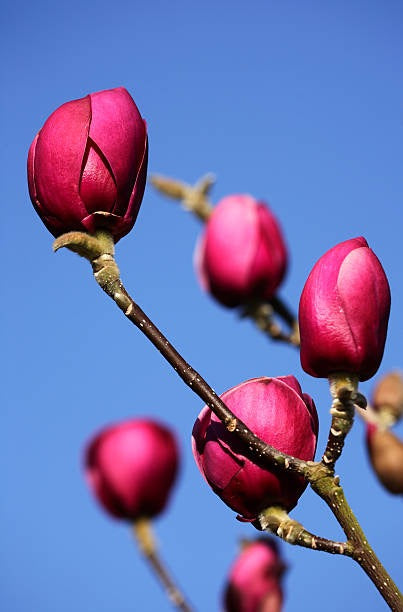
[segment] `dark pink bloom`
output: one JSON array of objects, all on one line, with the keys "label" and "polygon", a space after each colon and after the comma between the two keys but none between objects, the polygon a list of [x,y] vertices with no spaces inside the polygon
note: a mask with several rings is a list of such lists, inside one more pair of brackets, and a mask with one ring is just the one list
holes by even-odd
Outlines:
[{"label": "dark pink bloom", "polygon": [[112,233],[116,242],[133,228],[144,193],[147,167],[147,134],[146,125],[129,93],[123,87],[90,94],[83,98],[65,103],[52,113],[33,141],[28,154],[28,179],[30,196],[36,210],[49,231],[56,237],[69,231],[87,231],[92,233],[98,229],[106,229]]},{"label": "dark pink bloom", "polygon": [[114,426],[107,427],[93,438],[86,450],[85,461],[86,478],[90,487],[98,500],[107,512],[115,517],[132,521],[142,517],[150,518],[158,514],[164,509],[177,474],[179,457],[175,438],[169,429],[155,421],[134,419]]},{"label": "dark pink bloom", "polygon": [[283,596],[281,584],[281,577],[285,569],[278,552],[278,548],[272,539],[264,538],[246,544],[231,568],[228,579],[228,583],[224,595],[224,606],[225,612],[280,612],[282,608]]},{"label": "dark pink bloom", "polygon": [[[204,407],[193,428],[192,447],[195,460],[202,474],[215,493],[231,508],[247,519],[254,519],[263,510],[272,505],[281,505],[288,511],[297,504],[298,499],[306,487],[306,482],[295,474],[283,473],[276,474],[255,465],[252,460],[245,456],[245,448],[235,435],[231,434],[208,407]],[[315,453],[318,429],[317,413],[313,400],[306,394],[302,393],[299,382],[292,376],[274,378],[264,377],[249,380],[225,392],[221,397],[233,413],[243,421],[259,438],[283,452],[305,460],[312,460]]]},{"label": "dark pink bloom", "polygon": [[206,225],[206,229],[196,251],[195,261],[198,274],[203,287],[224,305],[232,307],[244,304],[254,299],[267,300],[271,298],[283,279],[287,265],[287,251],[279,225],[273,214],[265,204],[248,195],[233,195],[223,198],[214,209]]},{"label": "dark pink bloom", "polygon": [[372,377],[379,367],[384,351],[390,307],[390,294],[389,285],[384,271],[378,259],[362,236],[342,242],[331,249],[320,258],[312,270],[307,280],[301,296],[299,310],[299,320],[301,339],[301,363],[304,370],[312,376],[325,377],[337,373],[348,373],[357,375],[362,381]]}]

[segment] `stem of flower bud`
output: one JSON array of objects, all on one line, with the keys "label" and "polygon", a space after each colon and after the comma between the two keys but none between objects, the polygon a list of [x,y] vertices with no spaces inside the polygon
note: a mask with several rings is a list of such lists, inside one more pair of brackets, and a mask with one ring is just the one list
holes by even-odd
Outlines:
[{"label": "stem of flower bud", "polygon": [[321,461],[332,472],[334,472],[335,464],[342,452],[345,439],[353,424],[354,414],[354,401],[357,397],[358,381],[358,377],[348,374],[340,373],[329,377],[330,387],[330,391],[333,398],[333,402],[330,412],[332,417],[332,421],[326,448]]},{"label": "stem of flower bud", "polygon": [[144,518],[134,522],[133,527],[133,532],[140,550],[149,563],[157,578],[161,583],[166,592],[168,597],[175,607],[184,612],[192,612],[191,607],[187,604],[183,595],[173,581],[159,557],[155,540],[152,530],[151,523],[148,519]]},{"label": "stem of flower bud", "polygon": [[[241,309],[241,317],[247,317],[251,318],[259,329],[268,335],[275,341],[282,341],[297,347],[300,345],[300,337],[299,332],[298,323],[295,319],[290,326],[290,332],[284,332],[275,320],[273,316],[275,308],[271,303],[256,302],[248,304]],[[279,305],[280,301],[279,298],[276,298],[275,302]]]}]

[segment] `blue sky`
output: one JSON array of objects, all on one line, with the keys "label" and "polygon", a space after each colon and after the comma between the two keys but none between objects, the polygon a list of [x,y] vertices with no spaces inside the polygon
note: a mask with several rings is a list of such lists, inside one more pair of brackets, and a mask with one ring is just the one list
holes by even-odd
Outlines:
[{"label": "blue sky", "polygon": [[[304,1],[199,2],[183,1],[53,3],[39,2],[6,2],[3,8],[2,44],[2,131],[3,269],[2,439],[0,461],[2,467],[0,607],[8,612],[112,612],[167,610],[171,609],[133,545],[129,528],[106,517],[91,499],[82,476],[82,450],[90,435],[105,424],[138,415],[153,415],[177,429],[183,454],[181,477],[168,512],[155,523],[162,554],[198,611],[219,610],[222,587],[240,538],[258,535],[250,526],[240,524],[201,479],[190,452],[190,432],[201,405],[141,335],[124,318],[93,282],[88,264],[69,252],[51,253],[52,238],[31,208],[26,183],[26,156],[31,141],[46,118],[59,104],[94,91],[122,85],[130,91],[148,123],[150,147],[149,170],[192,181],[209,170],[218,175],[213,200],[231,193],[248,193],[268,201],[282,223],[292,262],[280,295],[296,309],[302,287],[313,263],[326,249],[347,238],[363,234],[384,265],[392,289],[392,308],[387,345],[380,373],[403,365],[401,313],[403,309],[401,274],[402,196],[402,3],[395,1]],[[126,287],[182,353],[219,393],[253,376],[294,374],[316,401],[321,421],[320,451],[326,442],[330,405],[326,381],[313,379],[302,372],[296,350],[271,343],[249,324],[217,305],[197,287],[191,259],[201,224],[148,186],[134,231],[117,246],[117,257]],[[363,609],[379,612],[387,608],[361,570],[349,560],[282,545],[287,565],[285,612]],[[396,580],[401,583],[401,501],[383,491],[368,467],[361,423],[357,421],[338,467],[347,495],[378,555]],[[323,536],[341,538],[339,527],[319,499],[307,490],[293,514],[311,530]],[[369,393],[372,381],[361,387]]]}]

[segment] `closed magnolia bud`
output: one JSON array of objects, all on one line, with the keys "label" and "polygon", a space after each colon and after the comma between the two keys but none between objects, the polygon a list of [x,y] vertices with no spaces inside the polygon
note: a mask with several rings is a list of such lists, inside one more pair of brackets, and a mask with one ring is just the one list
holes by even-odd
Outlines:
[{"label": "closed magnolia bud", "polygon": [[367,425],[367,444],[368,452],[371,464],[378,478],[383,485],[390,493],[397,494],[403,494],[403,442],[398,439],[396,435],[389,430],[379,428],[374,424],[371,423]]},{"label": "closed magnolia bud", "polygon": [[[297,503],[298,499],[306,487],[305,480],[295,474],[283,472],[275,473],[257,466],[245,453],[245,445],[232,433],[228,431],[224,425],[209,408],[205,407],[200,414],[193,428],[192,445],[194,457],[202,474],[215,493],[231,508],[247,519],[254,520],[261,511],[272,505],[279,505],[290,511]],[[318,429],[317,413],[313,400],[306,394],[302,393],[299,382],[292,376],[274,378],[264,377],[249,380],[225,392],[221,397],[231,411],[238,417],[260,438],[280,451],[304,460],[312,460],[315,453]]]},{"label": "closed magnolia bud", "polygon": [[231,568],[224,596],[224,612],[280,612],[282,608],[283,596],[281,581],[281,577],[285,569],[285,565],[281,560],[276,543],[272,539],[263,538],[246,544]]},{"label": "closed magnolia bud", "polygon": [[165,507],[177,474],[179,457],[175,439],[171,431],[164,426],[152,420],[134,419],[106,428],[94,437],[87,448],[85,458],[85,470],[88,483],[99,502],[109,514],[115,517],[132,521],[142,518],[151,518],[160,513]]},{"label": "closed magnolia bud", "polygon": [[287,265],[287,251],[279,225],[273,214],[265,204],[256,200],[249,195],[231,195],[221,200],[213,210],[207,222],[204,234],[196,249],[195,264],[201,284],[223,305],[233,307],[255,300],[269,300],[274,294],[284,277]]},{"label": "closed magnolia bud", "polygon": [[48,229],[55,237],[70,231],[87,231],[92,233],[100,229],[106,229],[113,235],[115,242],[128,233],[133,226],[139,210],[145,187],[147,164],[147,134],[146,125],[129,93],[123,87],[90,94],[83,98],[65,103],[50,115],[32,143],[28,156],[28,180],[30,197],[37,212]]},{"label": "closed magnolia bud", "polygon": [[403,376],[398,372],[390,372],[380,379],[373,390],[371,403],[374,410],[379,413],[387,413],[391,418],[394,423],[401,418],[403,414]]},{"label": "closed magnolia bud", "polygon": [[390,294],[389,285],[383,268],[364,238],[360,237],[342,242],[331,249],[318,260],[308,277],[301,296],[299,308],[299,323],[301,339],[301,363],[304,370],[309,374],[316,377],[328,377],[334,374],[343,373],[353,374],[363,381],[373,376],[379,367],[384,351],[390,307]]}]

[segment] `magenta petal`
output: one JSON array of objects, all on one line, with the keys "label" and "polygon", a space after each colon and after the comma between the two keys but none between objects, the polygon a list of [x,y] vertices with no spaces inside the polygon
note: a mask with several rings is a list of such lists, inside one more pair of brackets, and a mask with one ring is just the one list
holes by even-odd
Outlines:
[{"label": "magenta petal", "polygon": [[[132,192],[130,196],[129,203],[123,217],[121,226],[115,233],[115,242],[116,242],[130,231],[136,220],[141,204],[146,184],[148,156],[148,141],[146,136],[145,143],[145,147],[143,156],[141,159],[139,171],[134,184]],[[119,207],[121,209],[120,204]]]},{"label": "magenta petal", "polygon": [[[92,117],[89,136],[97,145],[107,160],[112,170],[115,182],[118,187],[118,200],[126,204],[132,192],[137,173],[133,177],[133,171],[138,165],[139,151],[144,152],[146,139],[146,131],[143,120],[130,94],[123,87],[91,94]],[[115,214],[121,214],[123,209],[114,210]]]},{"label": "magenta petal", "polygon": [[265,204],[259,203],[257,207],[257,211],[259,222],[259,230],[260,234],[259,247],[255,257],[251,271],[251,275],[254,279],[255,286],[261,285],[262,289],[262,293],[265,299],[270,299],[274,294],[284,277],[287,267],[288,255],[279,225],[276,219]]},{"label": "magenta petal", "polygon": [[198,240],[194,251],[193,258],[194,267],[196,272],[197,277],[201,286],[206,292],[210,290],[208,276],[205,269],[205,234],[202,234]]},{"label": "magenta petal", "polygon": [[86,209],[88,213],[100,211],[110,212],[113,208],[117,199],[117,188],[112,175],[108,167],[107,161],[103,159],[101,151],[97,150],[97,147],[93,146],[90,141],[88,145],[85,157],[83,161],[83,168],[81,176],[80,195],[85,203]]},{"label": "magenta petal", "polygon": [[[210,284],[221,286],[233,292],[237,291],[242,292],[248,290],[250,280],[248,274],[255,253],[256,235],[258,229],[256,221],[256,211],[253,199],[249,196],[233,196],[222,199],[207,224],[207,237],[205,245],[205,266],[211,275]],[[224,224],[226,231],[222,230]]]},{"label": "magenta petal", "polygon": [[38,133],[32,143],[29,150],[28,155],[27,165],[28,183],[29,191],[31,199],[34,203],[37,203],[37,190],[36,190],[34,173],[35,157],[36,147],[39,135]]},{"label": "magenta petal", "polygon": [[82,163],[86,147],[90,118],[89,97],[66,103],[57,109],[47,120],[39,133],[35,152],[34,167],[34,174],[37,199],[41,204],[44,214],[57,218],[66,224],[71,224],[71,229],[81,229],[77,219],[86,216],[86,211],[79,193],[80,178]]}]

